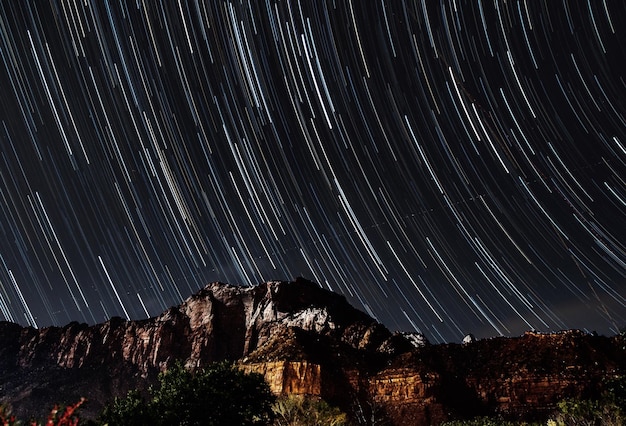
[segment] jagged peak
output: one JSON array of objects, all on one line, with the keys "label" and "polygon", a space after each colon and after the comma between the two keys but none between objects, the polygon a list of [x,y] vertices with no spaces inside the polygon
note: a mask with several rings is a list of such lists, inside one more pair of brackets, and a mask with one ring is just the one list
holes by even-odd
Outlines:
[{"label": "jagged peak", "polygon": [[250,308],[258,308],[259,304],[274,310],[274,320],[278,320],[292,314],[313,308],[324,308],[328,316],[337,323],[342,323],[358,321],[372,323],[377,322],[365,313],[356,309],[349,304],[344,296],[322,288],[317,284],[304,278],[299,277],[292,281],[286,281],[274,280],[261,283],[254,286],[243,286],[220,282],[214,282],[210,283],[188,298],[180,305],[180,309],[188,314],[195,310],[208,308],[207,302],[215,301],[224,304],[234,303],[234,300],[241,300]]},{"label": "jagged peak", "polygon": [[402,332],[397,334],[399,334],[410,343],[413,348],[420,348],[429,345],[430,343],[424,334],[417,332]]}]

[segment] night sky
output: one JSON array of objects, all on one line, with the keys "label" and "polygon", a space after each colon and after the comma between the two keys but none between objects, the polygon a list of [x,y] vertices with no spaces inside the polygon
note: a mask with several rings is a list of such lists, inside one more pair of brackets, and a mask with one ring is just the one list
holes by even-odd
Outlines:
[{"label": "night sky", "polygon": [[77,321],[97,324],[113,316],[137,319],[157,315],[214,280],[244,285],[303,276],[337,292],[393,330],[422,331],[431,342],[458,341],[467,332],[483,337],[577,328],[611,335],[626,325],[626,11],[624,0],[466,0],[369,0],[297,1],[255,0],[20,1],[0,1],[0,319],[41,327]]}]

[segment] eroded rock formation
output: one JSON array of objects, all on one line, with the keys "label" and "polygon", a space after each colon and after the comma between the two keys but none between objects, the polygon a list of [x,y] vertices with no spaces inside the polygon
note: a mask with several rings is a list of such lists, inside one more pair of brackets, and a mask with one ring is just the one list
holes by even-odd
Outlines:
[{"label": "eroded rock formation", "polygon": [[436,424],[448,418],[500,413],[513,418],[538,418],[550,411],[559,400],[568,397],[587,397],[601,392],[604,378],[626,374],[626,344],[622,336],[604,337],[573,331],[551,334],[528,333],[516,338],[498,338],[468,342],[464,344],[429,345],[422,335],[392,333],[367,315],[351,307],[344,298],[303,279],[290,282],[269,282],[253,287],[240,287],[218,283],[210,284],[177,307],[172,307],[157,317],[139,321],[128,321],[118,318],[92,326],[77,323],[38,330],[0,322],[0,396],[19,414],[40,414],[57,402],[74,402],[84,395],[89,401],[82,413],[92,417],[114,396],[151,383],[160,372],[179,359],[191,367],[203,366],[215,361],[232,360],[245,370],[263,373],[275,394],[293,393],[319,396],[349,412],[387,419],[397,425],[419,425]]}]

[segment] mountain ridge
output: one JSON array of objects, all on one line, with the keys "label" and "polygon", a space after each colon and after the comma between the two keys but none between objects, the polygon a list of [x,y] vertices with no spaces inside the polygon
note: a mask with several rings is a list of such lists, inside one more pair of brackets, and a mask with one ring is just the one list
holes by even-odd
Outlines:
[{"label": "mountain ridge", "polygon": [[406,425],[436,424],[448,418],[494,413],[529,419],[546,414],[560,399],[601,393],[604,377],[623,377],[626,364],[626,343],[623,336],[593,336],[579,331],[545,334],[528,332],[519,337],[483,339],[464,344],[430,345],[423,336],[392,332],[365,313],[351,306],[343,296],[331,292],[306,279],[297,278],[293,281],[269,281],[250,288],[212,282],[181,303],[148,320],[130,321],[117,317],[93,326],[74,322],[63,327],[31,328],[5,322],[0,324],[0,402],[9,403],[18,416],[39,414],[58,402],[72,403],[85,396],[89,402],[81,409],[87,418],[93,418],[107,402],[133,388],[144,388],[155,380],[158,373],[179,360],[191,367],[202,367],[216,361],[232,361],[245,370],[263,373],[275,394],[306,394],[321,397],[349,412],[356,409],[382,413],[391,424]]},{"label": "mountain ridge", "polygon": [[[0,387],[4,402],[10,402],[18,414],[39,404],[48,405],[58,402],[39,397],[49,374],[55,377],[62,372],[88,372],[95,387],[111,391],[95,392],[88,387],[90,383],[67,385],[76,389],[67,398],[88,397],[92,407],[101,408],[103,396],[110,398],[116,395],[116,389],[126,390],[153,381],[157,374],[179,359],[192,368],[223,360],[236,361],[245,358],[258,359],[260,355],[254,353],[277,336],[285,335],[293,328],[318,336],[325,336],[355,350],[377,350],[372,345],[381,345],[388,340],[388,346],[394,341],[390,332],[366,314],[352,307],[344,297],[323,289],[316,284],[301,278],[291,281],[271,281],[252,287],[236,286],[217,282],[209,284],[177,306],[171,307],[159,315],[148,319],[129,321],[115,316],[106,322],[90,326],[74,322],[62,327],[49,327],[37,329],[6,322],[0,324]],[[97,374],[99,369],[107,369],[111,380]],[[301,353],[300,359],[315,357],[309,353]],[[28,379],[19,385],[19,373]],[[124,377],[128,384],[116,383],[118,378]],[[51,391],[50,398],[59,396]],[[269,354],[265,347],[265,357]]]}]

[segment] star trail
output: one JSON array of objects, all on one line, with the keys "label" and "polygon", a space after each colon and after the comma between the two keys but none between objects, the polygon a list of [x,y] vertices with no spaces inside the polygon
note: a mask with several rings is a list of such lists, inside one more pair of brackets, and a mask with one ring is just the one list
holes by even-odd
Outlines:
[{"label": "star trail", "polygon": [[469,331],[481,337],[575,328],[611,335],[626,325],[626,33],[626,3],[620,0],[555,1],[551,0],[342,0],[314,1],[240,0],[82,1],[0,1],[0,319],[40,327],[76,321],[96,324],[114,316],[136,319],[157,315],[213,280],[245,285],[304,276],[339,293],[392,329],[423,332],[432,342],[457,341]]}]

